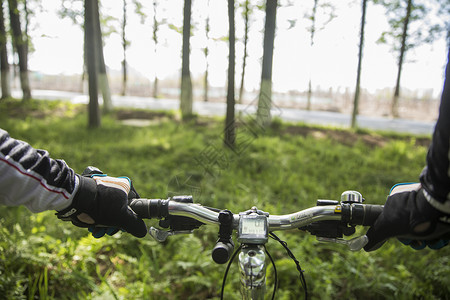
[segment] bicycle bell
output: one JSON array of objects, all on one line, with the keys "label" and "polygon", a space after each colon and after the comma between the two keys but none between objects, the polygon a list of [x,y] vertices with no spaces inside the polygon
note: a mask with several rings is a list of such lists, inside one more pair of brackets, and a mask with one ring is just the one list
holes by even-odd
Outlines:
[{"label": "bicycle bell", "polygon": [[346,191],[341,194],[341,203],[361,203],[365,200],[364,199],[361,194],[357,191]]}]

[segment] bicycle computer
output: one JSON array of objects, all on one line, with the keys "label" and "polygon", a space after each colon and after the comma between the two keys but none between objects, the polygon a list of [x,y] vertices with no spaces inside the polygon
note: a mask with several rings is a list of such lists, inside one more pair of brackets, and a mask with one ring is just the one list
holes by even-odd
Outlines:
[{"label": "bicycle computer", "polygon": [[251,244],[265,244],[268,240],[268,228],[267,217],[263,215],[251,214],[247,215],[240,215],[239,227],[238,232],[238,242],[242,243]]}]

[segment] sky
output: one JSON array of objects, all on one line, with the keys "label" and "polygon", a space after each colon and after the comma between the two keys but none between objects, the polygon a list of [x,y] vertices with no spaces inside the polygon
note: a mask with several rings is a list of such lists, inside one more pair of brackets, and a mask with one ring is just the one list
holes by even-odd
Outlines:
[{"label": "sky", "polygon": [[[309,77],[314,88],[319,86],[323,89],[355,89],[361,10],[359,1],[334,1],[336,18],[316,34],[314,46],[310,46],[309,33],[304,29],[310,25],[304,15],[312,5],[313,0],[305,1],[294,1],[290,7],[280,6],[277,12],[277,24],[273,66],[273,90],[282,92],[307,90]],[[49,74],[80,74],[82,69],[83,33],[79,25],[74,25],[70,19],[60,19],[55,12],[61,7],[62,0],[42,0],[43,11],[36,11],[31,34],[36,51],[30,55],[29,66],[31,70]],[[180,73],[182,36],[164,24],[158,33],[160,42],[156,50],[152,40],[153,6],[143,7],[147,17],[143,22],[135,13],[130,0],[127,33],[130,45],[127,55],[129,65],[151,81],[157,75],[159,79],[178,78]],[[208,44],[210,48],[209,66],[210,86],[225,87],[227,75],[228,43],[222,40],[228,33],[227,4],[226,0],[210,0],[208,9],[208,0],[193,0],[192,21],[195,27],[191,41],[191,72],[194,77],[200,77],[205,71],[206,62],[203,53],[203,47],[207,42],[204,30],[206,15],[210,14],[211,38]],[[369,3],[367,12],[363,70],[361,86],[370,91],[393,87],[395,83],[397,54],[391,52],[389,46],[375,43],[382,31],[388,28],[384,8]],[[414,90],[433,90],[434,95],[440,94],[443,84],[443,74],[446,61],[446,45],[443,38],[430,45],[421,46],[409,52],[402,76],[402,87]],[[245,80],[246,90],[259,89],[263,44],[264,12],[257,11],[252,15],[249,39],[249,54]],[[123,54],[119,33],[114,33],[105,39],[104,53],[107,67],[120,71]],[[164,15],[169,23],[182,28],[183,0],[161,1],[158,7],[159,16]],[[118,29],[121,17],[122,1],[102,1],[102,13],[115,17],[117,21],[113,22]],[[243,52],[243,43],[239,40],[236,45],[236,82],[240,81]],[[238,9],[236,15],[236,37],[243,38],[243,20]],[[288,20],[298,20],[292,29]],[[319,14],[318,23],[325,17]]]}]

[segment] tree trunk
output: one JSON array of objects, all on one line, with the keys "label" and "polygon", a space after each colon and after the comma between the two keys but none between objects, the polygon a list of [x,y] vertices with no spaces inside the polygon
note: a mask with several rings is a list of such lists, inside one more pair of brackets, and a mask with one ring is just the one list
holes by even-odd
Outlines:
[{"label": "tree trunk", "polygon": [[190,38],[191,16],[191,0],[185,0],[184,12],[183,31],[182,61],[181,95],[180,96],[180,107],[183,119],[189,119],[192,115],[192,85],[190,73]]},{"label": "tree trunk", "polygon": [[[314,40],[316,28],[316,15],[318,3],[318,0],[314,0],[313,11],[312,9],[311,19],[310,17],[312,24],[311,23],[310,36],[310,42],[311,52],[314,45]],[[311,110],[312,94],[312,80],[311,69],[310,72],[310,76],[308,84],[307,101],[307,110]],[[311,66],[312,69],[315,66]]]},{"label": "tree trunk", "polygon": [[99,46],[97,44],[99,40],[96,36],[96,16],[98,12],[98,4],[97,0],[85,0],[85,42],[87,70],[88,75],[89,97],[90,99],[88,107],[88,126],[91,128],[96,128],[101,126],[101,119],[98,101],[98,79],[97,75],[98,69],[96,62],[98,59],[98,51]]},{"label": "tree trunk", "polygon": [[266,13],[264,37],[261,83],[257,112],[257,123],[264,128],[270,125],[271,121],[271,113],[270,115],[272,92],[272,72],[273,54],[275,33],[277,1],[275,0],[267,0],[266,5]]},{"label": "tree trunk", "polygon": [[98,82],[97,83],[98,87],[102,91],[103,105],[103,112],[107,113],[111,112],[113,108],[110,90],[109,84],[103,52],[103,46],[102,33],[100,23],[98,0],[92,0],[95,2],[94,21],[94,26],[96,42],[96,61]]},{"label": "tree trunk", "polygon": [[11,28],[13,35],[13,40],[14,46],[18,54],[19,58],[20,81],[23,94],[23,100],[26,101],[31,99],[31,91],[28,74],[28,66],[26,41],[23,36],[22,29],[21,29],[19,13],[17,6],[17,0],[8,0],[9,6],[9,12],[10,18]]},{"label": "tree trunk", "polygon": [[12,85],[14,89],[15,87],[16,89],[18,80],[20,81],[19,76],[19,65],[18,61],[16,48],[14,46],[14,40],[12,40],[13,45],[12,50],[12,60],[13,58],[12,68],[13,72],[12,77]]},{"label": "tree trunk", "polygon": [[155,75],[153,90],[153,96],[156,100],[158,97],[158,77]]},{"label": "tree trunk", "polygon": [[359,110],[360,88],[361,73],[364,43],[364,36],[365,24],[366,12],[367,0],[362,0],[362,11],[361,24],[360,35],[359,52],[358,59],[357,76],[355,92],[354,100],[354,104],[353,108],[351,126],[352,128],[356,128],[357,126],[356,118],[358,114]]},{"label": "tree trunk", "polygon": [[5,25],[3,5],[3,1],[1,2],[0,19],[0,59],[1,81],[1,86],[2,92],[1,99],[3,99],[11,97],[10,74],[8,58],[7,45],[7,34],[5,29]]},{"label": "tree trunk", "polygon": [[25,49],[26,55],[28,58],[29,48],[29,43],[30,45],[29,36],[29,26],[30,12],[28,8],[27,3],[28,0],[23,0],[25,15],[25,20],[24,18],[25,23],[23,35],[24,40],[25,44]]},{"label": "tree trunk", "polygon": [[239,94],[239,103],[243,103],[244,82],[246,65],[248,53],[247,52],[248,37],[249,29],[249,15],[250,13],[249,8],[250,2],[249,0],[245,0],[244,7],[244,45],[243,62],[241,78]]},{"label": "tree trunk", "polygon": [[398,65],[398,69],[396,83],[393,100],[391,112],[393,117],[395,118],[399,117],[398,106],[399,99],[400,95],[400,85],[401,75],[403,63],[407,48],[406,47],[406,43],[408,35],[408,28],[412,7],[412,0],[408,0],[406,11],[406,15],[404,20],[400,52],[399,56]]},{"label": "tree trunk", "polygon": [[[153,36],[155,57],[157,57],[157,48],[158,42],[157,33],[159,28],[159,24],[156,17],[157,9],[157,1],[155,0],[153,3],[154,12],[153,21]],[[155,76],[153,88],[153,96],[154,98],[158,98],[158,77],[157,70],[155,70]]]},{"label": "tree trunk", "polygon": [[307,110],[311,110],[312,90],[312,83],[311,74],[308,82],[307,100]]},{"label": "tree trunk", "polygon": [[234,80],[235,72],[235,15],[234,0],[228,0],[228,8],[229,30],[229,53],[228,76],[227,99],[226,121],[225,124],[225,131],[224,142],[229,148],[233,149],[235,145],[235,139],[236,135],[235,128],[235,78]]},{"label": "tree trunk", "polygon": [[122,96],[126,96],[127,84],[127,65],[126,54],[127,46],[126,33],[126,29],[127,15],[126,17],[127,9],[127,5],[126,0],[123,0],[123,11],[122,32],[122,40],[123,54],[122,69],[123,73],[122,80],[122,93],[121,91]]},{"label": "tree trunk", "polygon": [[[206,20],[205,30],[206,38],[206,44],[204,50],[205,59],[206,65],[204,79],[204,101],[207,102],[208,100],[208,84],[209,68],[209,64],[208,59],[209,51],[208,44],[209,40],[210,24],[210,20],[209,13]],[[209,0],[208,2],[208,12],[209,10]]]},{"label": "tree trunk", "polygon": [[[208,100],[209,94],[208,96],[209,86],[208,82],[209,70],[209,65],[207,59],[207,54],[208,56],[207,52],[205,55],[206,63],[206,68],[204,78],[204,102],[207,102]],[[208,50],[206,47],[205,52],[209,51]]]}]

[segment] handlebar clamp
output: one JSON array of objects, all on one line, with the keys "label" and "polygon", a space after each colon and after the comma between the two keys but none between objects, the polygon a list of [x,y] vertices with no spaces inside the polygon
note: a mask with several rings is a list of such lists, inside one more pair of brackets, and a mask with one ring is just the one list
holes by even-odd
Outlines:
[{"label": "handlebar clamp", "polygon": [[234,249],[234,244],[231,236],[232,234],[232,229],[233,215],[231,211],[227,210],[223,210],[219,212],[219,216],[218,218],[220,223],[219,232],[219,238],[212,252],[212,257],[214,261],[218,264],[224,264],[229,260]]}]

